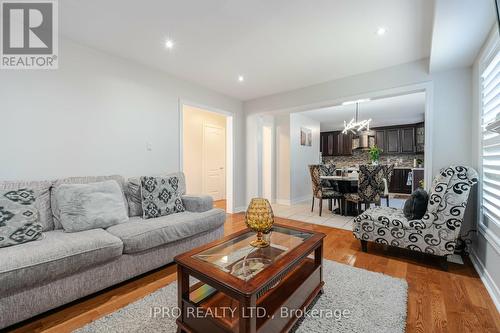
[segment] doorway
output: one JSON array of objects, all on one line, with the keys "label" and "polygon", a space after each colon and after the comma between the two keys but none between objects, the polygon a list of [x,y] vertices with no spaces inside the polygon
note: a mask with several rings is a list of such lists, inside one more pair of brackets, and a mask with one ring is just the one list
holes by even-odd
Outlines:
[{"label": "doorway", "polygon": [[212,197],[216,206],[232,212],[232,115],[204,107],[181,103],[181,136],[180,141],[181,169],[184,173],[186,178],[186,193],[208,195]]},{"label": "doorway", "polygon": [[202,193],[212,196],[215,201],[225,200],[225,152],[226,140],[225,127],[215,125],[208,121],[204,121],[203,127],[202,162]]}]

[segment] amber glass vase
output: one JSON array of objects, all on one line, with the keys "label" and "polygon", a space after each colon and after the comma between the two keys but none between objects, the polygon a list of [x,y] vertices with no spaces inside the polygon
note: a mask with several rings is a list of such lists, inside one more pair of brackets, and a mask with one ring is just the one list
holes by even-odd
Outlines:
[{"label": "amber glass vase", "polygon": [[245,222],[248,227],[253,231],[257,232],[257,239],[256,239],[250,243],[252,246],[261,248],[269,246],[269,242],[262,238],[263,233],[268,233],[271,229],[274,222],[274,216],[271,205],[267,199],[261,198],[253,198],[250,203],[246,212],[245,217]]}]

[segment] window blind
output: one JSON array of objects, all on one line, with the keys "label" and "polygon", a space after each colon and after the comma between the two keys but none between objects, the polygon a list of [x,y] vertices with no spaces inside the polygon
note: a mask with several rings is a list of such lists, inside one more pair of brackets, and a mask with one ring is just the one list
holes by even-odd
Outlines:
[{"label": "window blind", "polygon": [[500,53],[496,47],[494,53],[488,62],[484,64],[484,69],[481,76],[482,120],[482,178],[482,208],[483,218],[493,222],[500,226],[500,134],[486,130],[486,126],[494,121],[500,112]]}]

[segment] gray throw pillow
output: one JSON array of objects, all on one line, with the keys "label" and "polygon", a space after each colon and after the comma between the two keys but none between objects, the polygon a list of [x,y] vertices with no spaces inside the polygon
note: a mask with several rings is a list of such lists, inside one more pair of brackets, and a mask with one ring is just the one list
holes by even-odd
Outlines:
[{"label": "gray throw pillow", "polygon": [[403,210],[405,217],[409,220],[416,220],[420,219],[425,215],[429,198],[428,193],[422,189],[418,189],[413,192],[411,196],[405,203]]},{"label": "gray throw pillow", "polygon": [[[127,198],[129,209],[129,217],[139,216],[143,217],[142,201],[141,186],[141,181],[140,177],[134,177],[128,179],[127,186]],[[177,191],[181,196],[186,194],[185,181],[185,176],[183,172],[174,172],[176,173],[154,175],[156,176],[165,178],[170,177],[177,177],[179,181]]]},{"label": "gray throw pillow", "polygon": [[179,191],[179,181],[178,177],[172,176],[170,177],[141,177],[141,192],[142,200],[143,218],[146,219],[158,217],[185,211]]},{"label": "gray throw pillow", "polygon": [[117,181],[113,180],[108,181],[84,184],[61,184],[57,189],[55,194],[60,214],[60,221],[65,232],[74,232],[99,228],[106,228],[127,221],[128,217],[122,190]]},{"label": "gray throw pillow", "polygon": [[35,195],[32,189],[23,188],[21,189],[4,190],[0,191],[0,248],[36,240],[42,235],[43,226],[39,222],[39,213],[35,206]]}]

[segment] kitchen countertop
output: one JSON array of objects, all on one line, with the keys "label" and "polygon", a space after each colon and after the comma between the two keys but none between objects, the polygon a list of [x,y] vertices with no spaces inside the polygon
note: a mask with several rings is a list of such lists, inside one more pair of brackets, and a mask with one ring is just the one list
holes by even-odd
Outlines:
[{"label": "kitchen countertop", "polygon": [[[405,170],[424,170],[424,168],[417,168],[409,167],[399,166],[395,166],[394,169]],[[348,167],[346,168],[337,168],[337,170],[347,169],[345,170],[349,171],[359,171],[359,168],[357,167]]]}]

